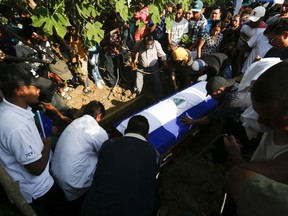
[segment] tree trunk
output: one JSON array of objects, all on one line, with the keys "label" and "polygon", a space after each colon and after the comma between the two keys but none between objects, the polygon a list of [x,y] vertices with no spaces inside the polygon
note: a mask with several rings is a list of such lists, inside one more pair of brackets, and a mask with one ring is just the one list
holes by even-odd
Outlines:
[{"label": "tree trunk", "polygon": [[3,187],[6,192],[9,196],[14,202],[21,212],[26,216],[37,216],[32,207],[28,204],[19,190],[18,183],[13,181],[13,180],[6,171],[1,162],[0,164],[0,183]]}]

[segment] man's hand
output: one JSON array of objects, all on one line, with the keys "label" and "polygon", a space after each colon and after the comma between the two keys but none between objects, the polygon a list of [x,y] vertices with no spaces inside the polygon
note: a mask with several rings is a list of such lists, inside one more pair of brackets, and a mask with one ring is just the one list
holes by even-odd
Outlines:
[{"label": "man's hand", "polygon": [[237,141],[233,135],[229,136],[228,135],[223,138],[225,148],[230,157],[232,161],[236,163],[240,163],[244,161],[241,155],[241,150],[242,146],[239,142],[238,139]]},{"label": "man's hand", "polygon": [[71,123],[72,121],[73,120],[68,117],[64,115],[61,115],[60,119],[61,117],[61,121],[62,120],[68,123]]},{"label": "man's hand", "polygon": [[179,47],[175,46],[171,45],[173,44],[168,45],[170,46],[171,51],[174,51]]},{"label": "man's hand", "polygon": [[181,117],[181,122],[186,125],[192,125],[193,123],[193,119],[192,119],[185,115],[184,115],[182,116]]}]

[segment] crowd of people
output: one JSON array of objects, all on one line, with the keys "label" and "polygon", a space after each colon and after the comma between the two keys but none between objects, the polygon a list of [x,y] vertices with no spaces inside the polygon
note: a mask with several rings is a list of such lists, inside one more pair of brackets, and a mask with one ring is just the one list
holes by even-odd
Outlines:
[{"label": "crowd of people", "polygon": [[[219,102],[215,110],[198,119],[192,119],[187,116],[181,116],[182,123],[188,125],[205,125],[217,120],[223,122],[223,133],[227,134],[223,141],[226,152],[235,165],[227,174],[227,187],[237,205],[237,215],[284,215],[288,214],[286,192],[288,188],[287,156],[288,146],[287,123],[288,78],[286,74],[288,53],[288,0],[284,0],[282,4],[266,4],[254,3],[248,6],[242,6],[236,15],[233,6],[222,8],[218,6],[207,8],[201,0],[194,0],[186,11],[181,4],[166,3],[158,23],[154,23],[149,12],[149,6],[139,2],[139,11],[125,23],[116,11],[108,15],[103,26],[105,33],[100,43],[92,44],[81,37],[79,26],[72,20],[64,39],[56,35],[49,37],[42,36],[40,30],[31,26],[31,12],[23,10],[19,15],[21,19],[17,19],[10,9],[1,4],[0,12],[7,20],[6,27],[1,27],[0,48],[3,55],[0,65],[0,85],[2,102],[0,104],[0,162],[13,180],[19,182],[19,189],[24,198],[40,216],[44,212],[49,215],[156,215],[159,206],[156,201],[156,178],[161,163],[159,154],[147,140],[149,132],[149,121],[144,116],[136,115],[130,119],[125,134],[121,137],[111,137],[99,124],[105,115],[105,108],[100,101],[92,101],[82,107],[82,115],[75,119],[69,115],[69,108],[64,101],[72,99],[69,94],[76,85],[83,85],[83,95],[91,92],[89,73],[93,78],[93,83],[101,90],[104,84],[113,89],[119,83],[120,73],[128,63],[135,75],[135,83],[132,90],[135,97],[142,94],[147,98],[150,104],[157,102],[165,96],[161,72],[169,76],[172,92],[180,90],[200,81],[207,81],[206,88],[207,94]],[[35,125],[34,114],[39,106],[65,123],[65,128],[60,132],[53,127],[51,134],[39,133],[42,128]],[[242,154],[252,149],[254,153],[250,161],[243,160]],[[134,26],[138,19],[144,23],[140,26]],[[126,53],[131,53],[131,60],[126,59]],[[210,9],[210,16],[206,18],[206,10]],[[57,141],[53,142],[51,135],[57,136]],[[14,202],[9,195],[5,198],[13,203]],[[166,28],[168,18],[172,24]],[[275,207],[271,213],[271,202]],[[100,64],[106,69],[100,71]],[[14,62],[20,60],[27,63]],[[94,23],[92,18],[88,21]]]}]

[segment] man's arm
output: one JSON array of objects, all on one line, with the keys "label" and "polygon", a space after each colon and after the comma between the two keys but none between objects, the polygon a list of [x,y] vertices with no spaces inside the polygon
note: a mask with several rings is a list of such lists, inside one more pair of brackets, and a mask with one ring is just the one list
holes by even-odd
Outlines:
[{"label": "man's arm", "polygon": [[240,164],[232,168],[226,175],[226,179],[228,183],[229,189],[234,200],[237,200],[240,190],[241,185],[250,177],[252,176],[259,175],[259,174],[267,177],[273,180],[286,184],[288,184],[288,160],[282,160],[278,159],[280,160],[273,160],[257,162],[249,162]]},{"label": "man's arm", "polygon": [[288,153],[283,154],[274,160],[261,161],[257,162],[251,162],[243,163],[238,165],[237,168],[252,171],[250,172],[255,172],[259,174],[263,175],[276,181],[286,184],[288,184],[288,168],[287,170],[288,164],[288,160],[287,155]]},{"label": "man's arm", "polygon": [[171,37],[171,33],[167,33],[168,43],[171,50],[174,51],[177,47],[178,46],[173,46]]},{"label": "man's arm", "polygon": [[205,41],[202,37],[199,41],[198,45],[197,46],[197,58],[199,58],[199,60],[202,56],[202,48],[205,42]]},{"label": "man's arm", "polygon": [[167,67],[167,56],[165,52],[164,52],[162,47],[160,43],[159,42],[155,40],[156,41],[154,41],[157,52],[157,56],[161,58],[161,62],[162,61],[165,68],[167,69],[168,65]]},{"label": "man's arm", "polygon": [[45,169],[49,161],[51,145],[52,144],[51,137],[46,137],[48,138],[43,138],[43,141],[44,145],[43,149],[41,153],[42,157],[36,161],[26,165],[25,166],[31,174],[36,175],[36,176],[41,175],[41,174]]},{"label": "man's arm", "polygon": [[211,122],[207,115],[201,118],[197,119],[193,120],[195,119],[192,119],[185,115],[183,115],[182,117],[181,115],[181,120],[184,124],[189,125],[197,125],[195,126],[205,125],[209,124]]},{"label": "man's arm", "polygon": [[134,45],[132,49],[132,60],[131,65],[132,69],[138,68],[137,67],[137,65],[139,61],[139,57],[140,53],[139,53],[141,45],[142,45],[142,41],[137,41]]},{"label": "man's arm", "polygon": [[73,120],[68,117],[64,115],[54,106],[50,103],[47,103],[41,102],[46,110],[47,110],[55,114],[56,115],[62,120],[69,123],[72,122],[72,121]]}]

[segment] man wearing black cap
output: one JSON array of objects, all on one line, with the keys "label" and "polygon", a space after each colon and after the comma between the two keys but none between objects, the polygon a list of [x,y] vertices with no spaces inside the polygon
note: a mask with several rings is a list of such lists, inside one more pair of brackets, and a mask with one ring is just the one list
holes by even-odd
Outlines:
[{"label": "man wearing black cap", "polygon": [[[59,189],[53,185],[54,181],[49,172],[49,166],[51,142],[50,138],[41,138],[34,121],[34,115],[31,111],[30,105],[39,102],[40,88],[47,88],[47,82],[42,78],[32,74],[30,67],[26,67],[26,64],[0,64],[0,88],[3,92],[4,98],[0,105],[0,160],[6,170],[13,180],[19,182],[19,189],[26,201],[33,205],[42,205],[48,212],[58,208],[59,211],[63,210],[62,213],[55,211],[50,215],[63,215],[65,198],[61,191],[55,195],[54,192]],[[51,198],[56,200],[51,201]]]},{"label": "man wearing black cap", "polygon": [[[181,117],[182,123],[189,125],[197,125],[197,126],[209,124],[211,122],[220,121],[224,121],[224,132],[230,134],[235,134],[235,131],[239,132],[238,126],[241,126],[242,124],[239,119],[241,114],[251,105],[250,96],[250,92],[238,92],[238,88],[239,84],[234,81],[234,79],[226,79],[222,77],[218,76],[214,76],[208,80],[206,85],[207,95],[209,94],[212,98],[218,101],[219,103],[215,110],[209,113],[201,118],[197,119],[192,119],[185,115]],[[241,137],[237,137],[237,139],[241,139],[243,135],[241,131]],[[245,140],[247,144],[250,141]],[[248,139],[246,135],[244,136]]]}]

